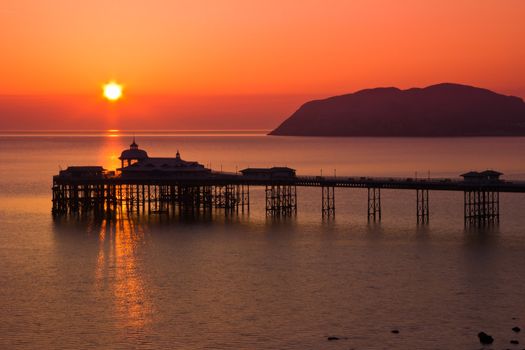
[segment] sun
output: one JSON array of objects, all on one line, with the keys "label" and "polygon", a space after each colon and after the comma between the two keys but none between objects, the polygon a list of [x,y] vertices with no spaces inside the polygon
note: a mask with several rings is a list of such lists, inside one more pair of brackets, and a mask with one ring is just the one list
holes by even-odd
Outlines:
[{"label": "sun", "polygon": [[103,85],[103,96],[110,101],[115,101],[119,100],[122,96],[122,92],[123,86],[113,81]]}]

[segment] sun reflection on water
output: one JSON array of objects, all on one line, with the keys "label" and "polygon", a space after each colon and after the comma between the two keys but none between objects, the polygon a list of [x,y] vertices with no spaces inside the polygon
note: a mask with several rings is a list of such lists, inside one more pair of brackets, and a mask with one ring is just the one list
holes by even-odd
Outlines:
[{"label": "sun reflection on water", "polygon": [[99,249],[95,274],[98,288],[108,287],[113,296],[113,305],[118,327],[137,331],[142,329],[151,322],[152,304],[142,278],[144,274],[138,260],[138,250],[143,242],[144,232],[140,225],[136,225],[131,219],[118,219],[110,221],[103,220],[100,228],[99,239]]},{"label": "sun reflection on water", "polygon": [[121,165],[119,158],[121,152],[123,148],[121,144],[120,135],[118,134],[107,134],[107,137],[104,138],[103,143],[99,156],[99,162],[105,169],[110,170],[114,170],[120,167]]}]

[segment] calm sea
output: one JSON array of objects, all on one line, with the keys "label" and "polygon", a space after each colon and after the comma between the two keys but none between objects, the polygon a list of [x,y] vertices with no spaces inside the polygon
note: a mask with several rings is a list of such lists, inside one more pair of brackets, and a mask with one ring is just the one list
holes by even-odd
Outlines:
[{"label": "calm sea", "polygon": [[[367,223],[367,193],[357,189],[336,190],[336,220],[322,219],[320,189],[299,189],[297,217],[277,220],[265,217],[263,190],[253,188],[251,213],[230,217],[219,211],[204,220],[166,220],[160,215],[123,218],[112,222],[92,220],[53,220],[51,213],[51,176],[69,165],[102,165],[110,169],[119,165],[118,156],[131,142],[131,136],[120,133],[3,133],[0,137],[0,349],[153,349],[164,348],[189,349],[480,349],[477,334],[481,329],[495,336],[494,349],[510,348],[512,338],[525,344],[525,335],[511,332],[513,326],[525,327],[525,194],[502,194],[501,199],[501,222],[498,226],[476,229],[463,227],[463,193],[430,192],[430,225],[416,226],[415,195],[412,191],[383,190],[383,222]],[[504,172],[506,178],[525,178],[525,138],[447,138],[425,139],[385,138],[307,138],[267,137],[254,132],[193,133],[137,132],[137,143],[152,156],[174,156],[178,149],[184,159],[197,161],[228,172],[248,167],[286,165],[297,169],[298,174],[352,176],[456,177],[464,171],[492,168]],[[342,339],[328,342],[327,336],[336,336]]]}]

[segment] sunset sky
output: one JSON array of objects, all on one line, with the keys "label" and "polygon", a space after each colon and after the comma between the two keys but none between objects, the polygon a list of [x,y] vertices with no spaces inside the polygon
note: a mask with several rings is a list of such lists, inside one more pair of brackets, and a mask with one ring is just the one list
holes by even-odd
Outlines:
[{"label": "sunset sky", "polygon": [[[377,86],[420,87],[441,82],[455,82],[484,87],[503,93],[525,97],[525,0],[442,0],[252,1],[239,0],[221,1],[131,1],[7,0],[0,3],[0,129],[122,128],[221,129],[273,128],[308,99],[325,97]],[[112,104],[101,98],[101,85],[112,78],[124,85],[124,99]]]}]

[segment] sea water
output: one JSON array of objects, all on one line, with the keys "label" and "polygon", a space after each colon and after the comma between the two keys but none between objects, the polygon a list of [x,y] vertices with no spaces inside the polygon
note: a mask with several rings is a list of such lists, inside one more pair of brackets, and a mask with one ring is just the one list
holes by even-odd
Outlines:
[{"label": "sea water", "polygon": [[[264,189],[251,188],[251,212],[230,216],[219,210],[202,219],[166,219],[162,214],[122,217],[117,220],[58,218],[51,216],[51,177],[69,165],[102,165],[109,170],[120,166],[119,153],[131,143],[131,133],[109,132],[3,133],[0,137],[0,349],[159,349],[480,349],[477,333],[482,330],[496,337],[494,348],[507,348],[512,338],[525,343],[525,336],[511,332],[513,326],[525,327],[525,194],[501,194],[501,219],[499,225],[477,228],[463,226],[463,194],[459,192],[430,192],[430,224],[417,226],[415,191],[382,190],[382,222],[367,222],[367,192],[360,189],[336,189],[336,219],[322,220],[320,188],[298,188],[298,211],[295,217],[277,219],[264,215]],[[183,159],[197,161],[216,170],[237,171],[247,167],[288,166],[297,169],[298,174],[335,176],[458,177],[462,172],[491,168],[503,172],[506,179],[525,179],[525,138],[309,138],[271,137],[256,133],[222,132],[179,133],[159,132],[136,132],[136,142],[152,156],[174,156],[178,149]],[[327,341],[330,335],[340,340]]]}]

